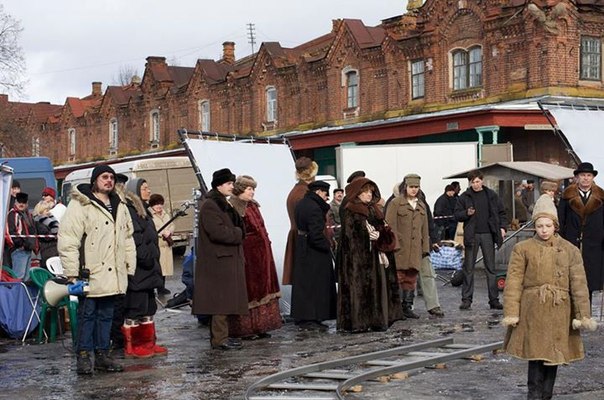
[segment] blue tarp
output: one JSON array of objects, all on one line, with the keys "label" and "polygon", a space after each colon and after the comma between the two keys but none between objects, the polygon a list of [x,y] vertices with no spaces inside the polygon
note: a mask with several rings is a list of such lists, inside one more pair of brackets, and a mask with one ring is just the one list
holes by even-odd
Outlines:
[{"label": "blue tarp", "polygon": [[[26,290],[28,290],[32,300],[36,297],[38,292],[38,288],[29,287],[25,288],[21,283],[9,283],[3,282],[0,286],[0,328],[6,332],[11,338],[19,339],[23,337],[32,313],[32,306]],[[34,316],[31,324],[29,328],[28,334],[32,332],[38,325],[38,319]],[[38,306],[38,312],[40,311]]]}]

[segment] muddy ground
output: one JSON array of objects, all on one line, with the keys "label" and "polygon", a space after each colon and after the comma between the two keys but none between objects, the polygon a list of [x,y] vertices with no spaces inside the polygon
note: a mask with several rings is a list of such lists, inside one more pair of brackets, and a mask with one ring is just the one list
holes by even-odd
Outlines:
[{"label": "muddy ground", "polygon": [[[471,311],[460,311],[458,307],[460,299],[459,288],[439,286],[441,303],[446,315],[443,319],[429,319],[421,298],[416,299],[416,308],[422,319],[396,322],[386,333],[344,334],[335,332],[335,321],[330,321],[330,330],[326,333],[301,332],[290,322],[274,333],[271,338],[245,343],[243,350],[227,352],[210,349],[208,329],[199,325],[188,309],[178,312],[161,310],[157,312],[158,342],[169,347],[168,357],[143,360],[120,360],[127,370],[119,374],[96,374],[90,378],[76,375],[69,333],[56,343],[38,345],[31,339],[22,346],[20,341],[0,338],[0,399],[112,400],[241,399],[248,386],[263,377],[287,369],[337,358],[445,337],[453,337],[457,342],[483,344],[503,340],[504,330],[499,323],[503,314],[488,309],[484,276],[478,272],[475,301]],[[366,385],[362,393],[348,396],[354,399],[526,399],[526,364],[501,353],[489,354],[481,361],[460,360],[448,362],[445,369],[424,369],[415,372],[406,380],[387,383]],[[555,399],[604,399],[604,329],[584,335],[587,356],[585,360],[560,368],[555,389]],[[178,258],[175,277],[168,281],[168,288],[174,292],[182,289]]]}]

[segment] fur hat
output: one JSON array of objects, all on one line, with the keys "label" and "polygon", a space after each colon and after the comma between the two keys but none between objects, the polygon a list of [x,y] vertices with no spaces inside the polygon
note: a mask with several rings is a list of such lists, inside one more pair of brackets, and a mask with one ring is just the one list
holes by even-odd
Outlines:
[{"label": "fur hat", "polygon": [[583,172],[591,173],[595,176],[597,176],[598,172],[597,170],[594,170],[593,164],[588,162],[583,162],[578,165],[578,167],[573,172],[575,176]]},{"label": "fur hat", "polygon": [[552,197],[546,194],[542,194],[538,199],[535,204],[533,208],[532,216],[532,220],[535,221],[542,217],[546,217],[552,219],[557,227],[559,223],[558,221],[557,210],[552,198]]},{"label": "fur hat", "polygon": [[28,194],[24,192],[20,192],[15,195],[15,201],[19,203],[24,204],[28,202]]},{"label": "fur hat", "polygon": [[102,164],[104,165],[97,165],[92,171],[90,183],[94,184],[98,177],[102,174],[108,172],[114,175],[114,179],[116,174],[112,167]]},{"label": "fur hat", "polygon": [[319,190],[329,193],[330,185],[329,183],[319,180],[320,181],[315,181],[309,184],[308,186],[308,190],[312,192]]},{"label": "fur hat", "polygon": [[359,170],[354,172],[348,177],[347,182],[348,184],[355,180],[356,179],[360,178],[364,178],[366,175],[365,171]]},{"label": "fur hat", "polygon": [[56,192],[53,188],[49,187],[45,187],[42,192],[42,197],[44,197],[46,195],[51,196],[53,199],[56,198]]},{"label": "fur hat", "polygon": [[257,182],[250,176],[246,175],[242,175],[237,177],[234,185],[233,191],[233,195],[237,196],[242,193],[244,192],[247,187],[251,187],[255,189],[257,186]]},{"label": "fur hat", "polygon": [[318,173],[318,164],[314,161],[307,157],[300,157],[295,161],[296,175],[297,179],[307,182],[312,181]]},{"label": "fur hat", "polygon": [[158,204],[163,205],[165,201],[163,196],[160,194],[152,194],[149,199],[149,206],[152,207]]},{"label": "fur hat", "polygon": [[219,186],[223,185],[224,183],[231,182],[235,182],[236,178],[234,174],[227,168],[222,169],[218,170],[213,173],[211,185],[214,190]]},{"label": "fur hat", "polygon": [[558,183],[551,181],[544,180],[540,185],[540,192],[543,193],[547,190],[556,191],[558,190]]},{"label": "fur hat", "polygon": [[421,177],[419,175],[415,174],[409,174],[404,177],[404,180],[403,180],[407,187],[408,186],[420,186]]}]

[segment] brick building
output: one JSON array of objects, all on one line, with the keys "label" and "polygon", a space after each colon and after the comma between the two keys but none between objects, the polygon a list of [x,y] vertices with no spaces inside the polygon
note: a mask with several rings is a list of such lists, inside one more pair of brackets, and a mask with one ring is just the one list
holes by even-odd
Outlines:
[{"label": "brick building", "polygon": [[428,0],[410,1],[406,13],[383,20],[379,26],[369,27],[359,20],[334,20],[331,32],[293,48],[284,48],[277,42],[263,43],[256,54],[236,60],[234,42],[224,42],[221,60],[199,59],[194,67],[168,66],[164,57],[147,57],[143,78],[123,87],[108,86],[103,94],[101,83],[93,82],[91,94],[83,99],[67,98],[63,106],[43,105],[53,110],[44,120],[21,116],[18,123],[27,136],[39,140],[39,154],[49,156],[55,164],[70,164],[178,149],[177,128],[243,135],[286,135],[297,152],[310,155],[319,161],[323,173],[334,173],[334,148],[342,142],[377,143],[470,141],[513,143],[515,160],[539,160],[568,165],[572,164],[562,144],[553,134],[544,115],[535,104],[536,100],[570,101],[604,97],[602,74],[602,43],[604,28],[604,0]]}]

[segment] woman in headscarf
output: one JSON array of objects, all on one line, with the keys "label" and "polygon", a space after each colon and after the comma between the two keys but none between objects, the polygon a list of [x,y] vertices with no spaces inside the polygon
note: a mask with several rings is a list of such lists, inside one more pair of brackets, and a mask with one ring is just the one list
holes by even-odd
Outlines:
[{"label": "woman in headscarf", "polygon": [[339,253],[337,258],[338,298],[337,329],[344,331],[358,333],[370,330],[384,331],[395,321],[402,318],[395,268],[390,266],[387,255],[379,250],[378,241],[381,235],[386,235],[384,216],[378,204],[381,198],[376,183],[361,176],[346,186],[346,195],[348,200],[342,212]]},{"label": "woman in headscarf", "polygon": [[243,219],[245,226],[245,238],[243,243],[249,315],[229,315],[229,331],[231,336],[246,339],[254,339],[270,337],[269,331],[282,327],[282,320],[279,309],[279,300],[281,296],[277,274],[270,241],[260,209],[260,205],[254,200],[254,196],[257,183],[251,176],[244,175],[237,177],[232,195],[229,201],[237,212]]}]

